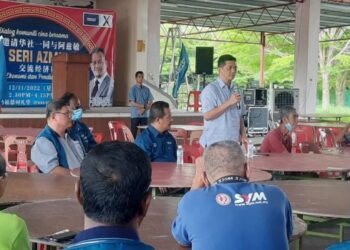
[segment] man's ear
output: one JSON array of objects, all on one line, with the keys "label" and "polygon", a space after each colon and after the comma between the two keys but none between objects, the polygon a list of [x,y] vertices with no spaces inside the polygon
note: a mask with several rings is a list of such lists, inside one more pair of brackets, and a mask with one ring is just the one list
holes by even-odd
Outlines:
[{"label": "man's ear", "polygon": [[81,182],[79,177],[78,179],[75,183],[75,191],[76,197],[80,205],[83,206],[84,202],[83,196],[81,192]]},{"label": "man's ear", "polygon": [[152,193],[150,189],[145,195],[142,201],[141,202],[138,213],[138,225],[140,226],[142,221],[146,215],[152,199]]},{"label": "man's ear", "polygon": [[207,188],[208,187],[210,186],[210,182],[205,171],[202,172],[202,178],[203,182]]}]

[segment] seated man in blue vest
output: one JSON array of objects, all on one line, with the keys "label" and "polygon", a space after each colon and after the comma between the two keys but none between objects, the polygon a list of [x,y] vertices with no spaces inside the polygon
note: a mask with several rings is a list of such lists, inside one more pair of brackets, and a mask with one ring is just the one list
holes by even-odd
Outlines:
[{"label": "seated man in blue vest", "polygon": [[285,250],[289,249],[288,242],[292,234],[292,213],[290,204],[285,194],[278,187],[255,183],[249,183],[246,177],[245,157],[239,144],[233,141],[223,141],[212,144],[204,150],[204,158],[198,158],[196,162],[196,174],[191,191],[185,194],[178,206],[178,214],[172,225],[172,234],[179,244],[186,246],[192,246],[192,249],[256,249]]},{"label": "seated man in blue vest", "polygon": [[80,167],[80,163],[84,157],[84,152],[81,141],[77,140],[78,141],[73,140],[67,133],[67,129],[72,126],[72,112],[63,99],[52,100],[48,105],[46,112],[47,124],[38,136],[31,150],[31,157],[33,161],[38,167],[41,172],[46,173],[50,173],[64,175],[69,175],[71,169]]},{"label": "seated man in blue vest", "polygon": [[176,152],[177,150],[177,146],[176,141],[172,135],[168,132],[171,126],[172,120],[173,120],[169,106],[169,104],[163,101],[157,101],[152,104],[150,110],[149,117],[149,121],[150,125],[136,138],[135,143],[142,149],[143,149],[150,158],[152,162],[176,162],[177,158]]},{"label": "seated man in blue vest", "polygon": [[155,248],[145,244],[139,239],[138,230],[143,219],[146,215],[151,199],[151,193],[149,190],[151,179],[151,164],[146,154],[133,143],[113,141],[115,142],[108,142],[98,145],[91,150],[81,164],[80,178],[76,186],[77,197],[79,202],[83,207],[85,215],[84,231],[80,232],[73,241],[72,245],[68,246],[67,250],[100,249],[151,250]]}]

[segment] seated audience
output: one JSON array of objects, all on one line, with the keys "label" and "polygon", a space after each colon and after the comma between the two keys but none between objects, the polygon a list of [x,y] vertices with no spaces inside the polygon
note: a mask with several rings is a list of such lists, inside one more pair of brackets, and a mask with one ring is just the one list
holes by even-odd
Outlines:
[{"label": "seated audience", "polygon": [[68,129],[68,134],[72,139],[76,141],[80,141],[82,146],[83,146],[84,151],[84,155],[92,149],[96,144],[96,142],[92,134],[89,129],[84,123],[80,121],[82,117],[83,113],[83,110],[80,105],[80,101],[79,98],[73,93],[67,92],[60,98],[63,99],[66,103],[66,105],[68,105],[72,111],[72,127]]},{"label": "seated audience", "polygon": [[75,140],[68,135],[67,131],[72,125],[72,112],[64,100],[60,99],[58,100],[53,100],[48,104],[46,112],[47,124],[43,130],[39,134],[31,150],[31,158],[38,167],[41,172],[65,175],[69,175],[71,169],[80,167],[80,163],[84,157],[84,150],[82,147],[80,142]]},{"label": "seated audience", "polygon": [[176,141],[172,135],[168,132],[169,130],[173,119],[170,111],[169,104],[163,101],[157,101],[152,104],[150,109],[149,120],[150,125],[136,138],[135,143],[141,148],[145,151],[150,158],[152,162],[176,162],[177,158],[176,154],[177,148]]},{"label": "seated audience", "polygon": [[80,232],[73,241],[72,245],[68,246],[67,250],[78,249],[117,249],[134,250],[138,249],[146,250],[154,248],[144,243],[140,240],[137,232],[139,227],[147,212],[151,199],[151,193],[149,190],[151,179],[151,164],[146,154],[133,143],[113,141],[98,145],[88,153],[81,165],[80,178],[76,186],[77,197],[79,202],[83,207],[85,215],[84,231]]},{"label": "seated audience", "polygon": [[[16,250],[20,249],[23,250],[27,250],[31,249],[29,241],[28,231],[25,222],[20,218],[17,215],[4,213],[0,211],[0,249],[12,250]],[[6,167],[6,163],[3,157],[0,154],[0,199],[3,194],[6,188],[7,178]]]},{"label": "seated audience", "polygon": [[245,157],[239,144],[233,141],[216,142],[205,149],[204,156],[197,159],[196,164],[196,174],[191,191],[185,194],[178,206],[178,213],[172,225],[172,234],[179,244],[186,246],[190,246],[194,249],[261,249],[278,250],[289,249],[288,242],[292,234],[292,213],[290,204],[284,192],[275,186],[253,183],[249,183],[246,177]]},{"label": "seated audience", "polygon": [[298,115],[294,107],[286,106],[281,109],[280,114],[280,122],[279,126],[268,133],[265,137],[260,148],[260,153],[283,153],[287,152],[291,153],[292,147],[292,141],[291,134],[293,130],[297,124],[298,119]]}]

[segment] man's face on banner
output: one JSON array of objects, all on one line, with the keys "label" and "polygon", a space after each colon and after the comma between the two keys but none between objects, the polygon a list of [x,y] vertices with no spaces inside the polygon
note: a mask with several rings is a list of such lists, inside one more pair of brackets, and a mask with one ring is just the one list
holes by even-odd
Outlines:
[{"label": "man's face on banner", "polygon": [[92,54],[90,66],[91,66],[91,69],[94,75],[94,76],[98,78],[103,76],[106,73],[107,69],[107,65],[105,60],[105,56],[101,52],[97,52],[97,53]]}]

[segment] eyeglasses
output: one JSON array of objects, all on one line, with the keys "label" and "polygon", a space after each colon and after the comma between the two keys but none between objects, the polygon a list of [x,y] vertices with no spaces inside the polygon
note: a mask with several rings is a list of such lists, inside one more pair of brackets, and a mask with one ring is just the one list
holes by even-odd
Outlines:
[{"label": "eyeglasses", "polygon": [[58,111],[53,113],[57,113],[62,114],[69,118],[72,116],[72,112],[71,111],[65,112],[60,112],[59,113]]}]

